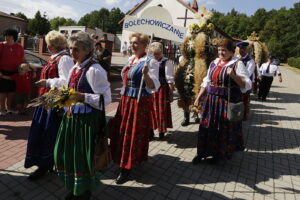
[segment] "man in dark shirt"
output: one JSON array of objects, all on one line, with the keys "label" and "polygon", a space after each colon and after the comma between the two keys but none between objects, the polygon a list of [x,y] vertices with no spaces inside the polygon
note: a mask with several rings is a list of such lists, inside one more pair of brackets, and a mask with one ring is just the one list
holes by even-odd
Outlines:
[{"label": "man in dark shirt", "polygon": [[105,48],[103,48],[100,42],[97,42],[95,45],[94,58],[106,71],[107,73],[109,70],[109,61],[112,55],[110,51]]}]

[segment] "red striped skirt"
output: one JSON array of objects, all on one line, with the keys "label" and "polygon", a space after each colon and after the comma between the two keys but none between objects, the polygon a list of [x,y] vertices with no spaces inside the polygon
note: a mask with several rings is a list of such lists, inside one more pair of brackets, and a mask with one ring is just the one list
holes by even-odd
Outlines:
[{"label": "red striped skirt", "polygon": [[149,136],[150,131],[153,125],[152,126],[151,116],[153,105],[151,96],[147,97],[141,97],[139,104],[136,98],[125,96],[122,95],[117,111],[116,115],[109,124],[111,143],[112,156],[115,163],[116,163],[122,168],[131,169],[139,165],[143,161],[148,160]]},{"label": "red striped skirt", "polygon": [[167,130],[167,128],[171,128],[173,127],[172,123],[172,119],[171,106],[169,99],[170,97],[169,92],[169,88],[168,84],[163,84],[156,93],[153,94],[153,104],[154,112],[152,121],[154,122],[153,130],[157,129],[161,133],[165,133]]}]

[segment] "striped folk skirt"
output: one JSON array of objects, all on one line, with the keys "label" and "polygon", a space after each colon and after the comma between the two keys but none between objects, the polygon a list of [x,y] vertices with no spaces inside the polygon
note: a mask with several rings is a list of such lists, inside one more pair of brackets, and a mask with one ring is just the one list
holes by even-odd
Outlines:
[{"label": "striped folk skirt", "polygon": [[224,97],[211,94],[208,94],[204,100],[202,117],[199,128],[198,137],[197,152],[198,156],[204,158],[212,156],[218,159],[223,160],[230,159],[234,151],[241,145],[243,145],[242,121],[232,122],[227,120],[227,99]]},{"label": "striped folk skirt", "polygon": [[153,107],[152,100],[152,96],[146,97],[141,97],[139,104],[136,98],[131,97],[122,95],[117,111],[116,115],[109,124],[111,143],[111,147],[112,155],[114,162],[118,164],[121,168],[132,169],[140,164],[144,161],[148,159],[149,137],[150,130],[152,129],[153,123],[152,125],[151,115]]},{"label": "striped folk skirt", "polygon": [[153,101],[154,113],[153,118],[154,125],[153,130],[158,129],[159,133],[165,133],[167,132],[167,128],[173,128],[172,121],[171,105],[169,100],[170,96],[170,90],[168,84],[162,84],[158,91],[152,95],[153,97]]},{"label": "striped folk skirt", "polygon": [[88,113],[73,113],[70,117],[66,112],[63,118],[58,134],[54,151],[55,167],[59,176],[64,183],[67,190],[72,191],[74,195],[80,195],[89,190],[90,191],[94,189],[99,185],[100,181],[94,166],[94,161],[95,139],[100,130],[101,111],[92,108],[92,111]]}]

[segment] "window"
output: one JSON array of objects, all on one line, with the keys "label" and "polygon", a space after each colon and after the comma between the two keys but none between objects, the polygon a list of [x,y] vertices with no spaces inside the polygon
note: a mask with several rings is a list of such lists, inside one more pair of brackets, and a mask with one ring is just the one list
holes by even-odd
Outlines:
[{"label": "window", "polygon": [[25,58],[26,60],[31,66],[36,67],[40,67],[44,66],[47,62],[40,58],[36,56],[26,53],[25,54]]},{"label": "window", "polygon": [[74,30],[70,33],[73,34],[74,34],[80,31],[81,30]]},{"label": "window", "polygon": [[21,27],[16,25],[15,28],[19,34],[21,31]]}]

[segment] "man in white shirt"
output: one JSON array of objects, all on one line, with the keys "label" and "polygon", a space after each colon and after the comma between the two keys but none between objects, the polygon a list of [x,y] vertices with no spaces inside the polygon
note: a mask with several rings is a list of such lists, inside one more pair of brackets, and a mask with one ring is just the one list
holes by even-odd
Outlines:
[{"label": "man in white shirt", "polygon": [[260,99],[263,101],[265,101],[268,94],[273,81],[273,76],[274,76],[278,75],[279,79],[279,82],[282,82],[282,76],[278,65],[273,64],[274,57],[272,56],[270,56],[268,62],[262,64],[259,70],[259,76],[260,82],[259,86],[258,99]]},{"label": "man in white shirt", "polygon": [[[248,49],[249,43],[247,42],[240,42],[235,45],[238,47],[239,47],[240,60],[243,62],[249,75],[249,79],[254,83],[255,77],[255,73],[256,64],[254,60],[248,53]],[[250,97],[251,89],[245,93],[243,93],[242,97],[244,104],[244,116],[243,120],[247,120],[250,108]]]}]

